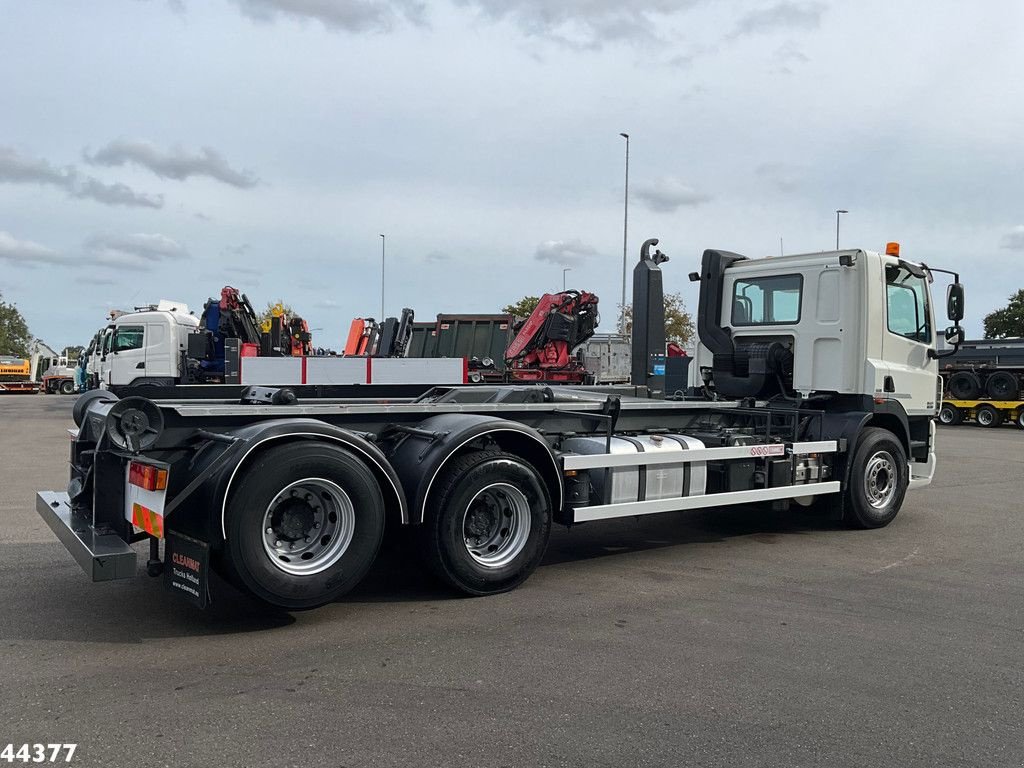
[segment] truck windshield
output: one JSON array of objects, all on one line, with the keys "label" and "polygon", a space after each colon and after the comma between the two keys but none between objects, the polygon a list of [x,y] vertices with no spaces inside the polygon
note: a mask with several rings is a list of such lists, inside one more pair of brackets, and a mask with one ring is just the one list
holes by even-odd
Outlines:
[{"label": "truck windshield", "polygon": [[885,268],[887,297],[887,328],[892,333],[921,343],[930,343],[932,338],[929,305],[929,293],[926,278],[913,276],[906,268],[898,265],[890,265]]}]

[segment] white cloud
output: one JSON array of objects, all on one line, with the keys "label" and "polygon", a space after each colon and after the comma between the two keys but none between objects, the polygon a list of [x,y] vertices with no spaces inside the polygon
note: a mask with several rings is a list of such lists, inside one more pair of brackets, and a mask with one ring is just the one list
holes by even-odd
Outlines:
[{"label": "white cloud", "polygon": [[251,18],[261,21],[270,21],[281,15],[302,20],[309,19],[318,21],[329,29],[351,32],[389,32],[402,20],[422,24],[424,4],[411,0],[235,0],[243,13]]},{"label": "white cloud", "polygon": [[162,208],[164,203],[163,196],[139,193],[122,183],[106,184],[91,176],[82,176],[72,164],[58,168],[45,159],[26,155],[8,146],[0,146],[0,181],[17,184],[30,183],[53,186],[63,189],[72,198],[89,199],[108,205],[135,207]]},{"label": "white cloud", "polygon": [[19,240],[6,231],[0,231],[0,260],[8,264],[18,266],[63,265],[74,263],[74,259],[38,243],[27,240]]},{"label": "white cloud", "polygon": [[164,235],[139,233],[124,235],[95,235],[87,239],[85,246],[88,261],[99,266],[106,266],[137,270],[147,270],[163,262],[188,258],[188,252],[180,243]]},{"label": "white cloud", "polygon": [[779,30],[807,29],[815,29],[820,26],[822,16],[827,7],[821,2],[793,2],[789,0],[784,0],[771,6],[750,11],[739,19],[729,37],[733,39],[746,35],[769,33]]},{"label": "white cloud", "polygon": [[570,240],[549,240],[538,245],[535,254],[535,259],[549,262],[566,267],[572,267],[582,265],[590,258],[598,255],[597,249],[590,245],[585,243],[578,239]]},{"label": "white cloud", "polygon": [[148,141],[140,140],[117,139],[91,154],[86,150],[83,154],[89,164],[111,167],[135,164],[147,168],[161,178],[183,180],[193,176],[205,176],[239,188],[250,188],[259,183],[252,171],[233,169],[217,150],[210,147],[203,147],[197,151],[190,151],[178,146],[164,151]]},{"label": "white cloud", "polygon": [[709,201],[710,196],[697,190],[677,179],[669,177],[661,177],[650,183],[634,185],[634,194],[639,199],[652,211],[662,213],[672,212],[682,207],[693,207]]},{"label": "white cloud", "polygon": [[1001,248],[1013,250],[1024,250],[1024,225],[1018,225],[1002,237],[1000,244]]}]

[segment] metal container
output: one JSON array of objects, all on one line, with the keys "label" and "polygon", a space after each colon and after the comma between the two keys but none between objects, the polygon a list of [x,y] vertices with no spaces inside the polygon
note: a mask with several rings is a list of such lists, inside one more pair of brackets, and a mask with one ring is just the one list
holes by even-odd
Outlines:
[{"label": "metal container", "polygon": [[581,347],[584,365],[593,376],[595,384],[629,383],[631,372],[631,359],[632,353],[630,337],[617,334],[596,334]]},{"label": "metal container", "polygon": [[436,322],[413,322],[412,327],[412,332],[408,346],[406,356],[413,358],[431,358],[436,357],[437,341]]},{"label": "metal container", "polygon": [[[669,464],[587,470],[591,486],[591,504],[612,504],[683,497],[704,494],[706,486],[706,462],[681,462]],[[618,435],[612,437],[610,451],[612,455],[623,454],[678,452],[705,447],[699,439],[681,435],[656,434],[634,436]],[[584,455],[607,454],[606,438],[602,436],[571,437],[562,443],[562,449],[569,453]]]},{"label": "metal container", "polygon": [[493,360],[494,370],[503,371],[505,367],[505,352],[512,339],[513,317],[507,314],[493,315],[461,315],[439,314],[436,321],[436,349],[431,357],[454,357],[488,359]]}]

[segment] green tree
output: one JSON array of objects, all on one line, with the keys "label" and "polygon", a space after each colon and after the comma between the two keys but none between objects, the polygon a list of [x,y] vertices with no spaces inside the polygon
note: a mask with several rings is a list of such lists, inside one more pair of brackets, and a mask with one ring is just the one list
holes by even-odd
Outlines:
[{"label": "green tree", "polygon": [[995,338],[1020,337],[1024,336],[1024,289],[1020,289],[1010,298],[1007,306],[1001,309],[992,312],[984,317],[984,338]]},{"label": "green tree", "polygon": [[275,302],[268,302],[267,306],[260,314],[258,319],[261,324],[268,323],[273,315],[279,311],[279,308],[283,308],[284,313],[288,318],[295,316],[292,307],[280,299]]},{"label": "green tree", "polygon": [[11,355],[24,358],[29,357],[29,349],[33,339],[28,329],[26,321],[14,304],[5,302],[0,293],[0,354]]},{"label": "green tree", "polygon": [[[692,317],[686,308],[685,303],[679,292],[664,295],[665,312],[666,340],[682,345],[687,343],[694,337],[694,325]],[[631,304],[620,308],[619,319],[620,327],[624,316],[627,335],[631,333],[633,321]]]},{"label": "green tree", "polygon": [[85,347],[78,345],[66,346],[61,354],[67,357],[68,361],[75,361],[79,359],[84,352]]},{"label": "green tree", "polygon": [[529,317],[539,304],[540,298],[535,296],[526,296],[516,302],[505,306],[502,310],[503,313],[512,315],[521,318],[525,318]]}]

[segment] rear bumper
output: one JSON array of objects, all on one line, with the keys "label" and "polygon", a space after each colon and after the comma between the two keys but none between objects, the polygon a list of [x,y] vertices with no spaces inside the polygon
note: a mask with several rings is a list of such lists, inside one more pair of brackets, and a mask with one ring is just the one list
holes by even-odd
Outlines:
[{"label": "rear bumper", "polygon": [[131,578],[135,577],[137,556],[133,548],[116,534],[93,528],[89,519],[80,517],[72,513],[67,493],[44,491],[37,493],[36,510],[83,569],[94,582]]}]

